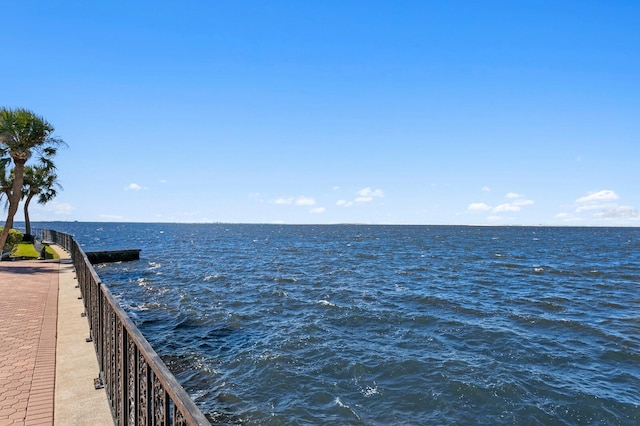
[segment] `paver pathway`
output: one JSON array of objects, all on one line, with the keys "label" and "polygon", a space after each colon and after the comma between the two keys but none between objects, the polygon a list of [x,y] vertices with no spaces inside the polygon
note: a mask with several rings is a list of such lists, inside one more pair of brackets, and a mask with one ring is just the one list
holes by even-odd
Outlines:
[{"label": "paver pathway", "polygon": [[56,356],[56,341],[59,264],[58,260],[44,261],[34,261],[0,262],[0,426],[17,425],[49,425],[53,424]]}]

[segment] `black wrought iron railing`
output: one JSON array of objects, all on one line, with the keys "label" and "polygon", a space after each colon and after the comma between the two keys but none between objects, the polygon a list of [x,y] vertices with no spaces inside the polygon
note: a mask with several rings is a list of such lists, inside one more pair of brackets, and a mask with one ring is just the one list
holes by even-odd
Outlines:
[{"label": "black wrought iron railing", "polygon": [[108,289],[102,282],[80,246],[71,235],[51,230],[42,230],[43,239],[58,244],[70,253],[83,299],[90,328],[90,337],[93,341],[96,351],[101,374],[97,381],[97,386],[104,384],[116,425],[209,425],[209,422],[153,349]]}]

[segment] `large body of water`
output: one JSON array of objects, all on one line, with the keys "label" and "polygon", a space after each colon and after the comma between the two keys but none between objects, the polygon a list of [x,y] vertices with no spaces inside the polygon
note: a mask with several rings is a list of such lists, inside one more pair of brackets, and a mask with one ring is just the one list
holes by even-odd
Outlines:
[{"label": "large body of water", "polygon": [[542,425],[557,424],[640,425],[640,228],[582,228],[334,225],[330,226],[195,224],[40,223],[36,225],[72,233],[85,249],[142,248],[140,261],[98,266],[98,272],[202,410],[217,422],[232,424],[351,424],[355,425],[492,424]]}]

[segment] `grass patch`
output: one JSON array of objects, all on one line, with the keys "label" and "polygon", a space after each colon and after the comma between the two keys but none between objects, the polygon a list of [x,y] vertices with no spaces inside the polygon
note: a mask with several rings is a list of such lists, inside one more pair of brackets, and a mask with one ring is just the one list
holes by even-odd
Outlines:
[{"label": "grass patch", "polygon": [[[21,242],[15,246],[11,253],[11,257],[18,258],[29,258],[36,259],[40,257],[40,253],[36,250],[33,244],[26,242]],[[44,246],[47,254],[47,259],[58,259],[59,257],[57,253],[49,246]]]},{"label": "grass patch", "polygon": [[47,259],[59,259],[59,255],[49,246],[45,246],[45,248],[47,255]]},{"label": "grass patch", "polygon": [[41,255],[35,248],[33,244],[26,242],[22,242],[15,245],[12,251],[11,255],[12,257],[27,258],[37,258]]}]

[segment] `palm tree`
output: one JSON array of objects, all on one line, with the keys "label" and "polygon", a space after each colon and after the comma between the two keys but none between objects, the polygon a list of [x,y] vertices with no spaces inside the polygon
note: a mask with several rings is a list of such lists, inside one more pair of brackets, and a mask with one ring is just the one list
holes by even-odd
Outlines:
[{"label": "palm tree", "polygon": [[4,247],[22,196],[22,192],[25,164],[34,153],[40,154],[40,161],[45,166],[53,166],[52,158],[57,152],[57,146],[64,143],[61,139],[53,137],[54,127],[41,117],[26,109],[17,109],[1,108],[0,113],[0,159],[8,155],[13,163],[13,170],[14,176],[12,188],[7,194],[9,205],[7,219],[0,238],[0,250]]},{"label": "palm tree", "polygon": [[25,237],[32,241],[30,220],[28,210],[31,200],[38,194],[38,203],[45,204],[53,199],[57,194],[57,189],[63,189],[58,182],[54,167],[40,166],[25,166],[23,189],[22,195],[25,199],[24,209],[25,225]]}]

